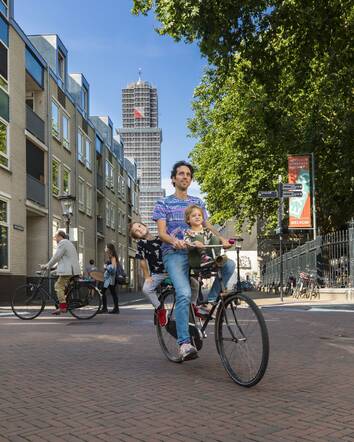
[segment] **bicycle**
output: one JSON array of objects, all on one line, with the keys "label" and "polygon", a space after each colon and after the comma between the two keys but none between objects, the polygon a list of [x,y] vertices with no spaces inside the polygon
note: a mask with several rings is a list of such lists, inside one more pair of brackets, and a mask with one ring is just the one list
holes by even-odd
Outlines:
[{"label": "bicycle", "polygon": [[[47,300],[52,300],[55,306],[58,306],[58,300],[55,293],[53,294],[49,292],[43,287],[48,271],[48,270],[37,271],[36,274],[40,276],[37,282],[30,282],[18,287],[15,292],[11,297],[11,307],[14,314],[19,318],[23,320],[31,320],[36,318],[42,313],[46,306]],[[83,280],[74,275],[70,280],[65,290],[68,309],[72,316],[80,320],[91,319],[97,314],[101,306],[101,293],[98,288],[93,285],[90,281]]]},{"label": "bicycle", "polygon": [[[218,354],[226,371],[233,381],[242,386],[249,387],[256,385],[263,377],[266,371],[269,357],[269,338],[266,323],[260,310],[254,301],[247,294],[234,290],[224,296],[219,294],[208,315],[203,319],[197,318],[191,303],[189,314],[189,331],[192,343],[199,352],[203,345],[203,340],[207,337],[206,330],[210,321],[214,319],[214,312],[216,312],[215,319],[215,341]],[[177,337],[176,322],[174,313],[175,305],[175,290],[171,284],[161,288],[160,303],[167,311],[167,326],[161,327],[158,321],[155,321],[158,340],[164,355],[171,361],[177,363],[182,362],[179,353],[179,346],[176,341]],[[219,280],[221,287],[221,294],[225,289],[222,280],[221,268],[223,260],[222,256],[216,257],[213,250],[214,260],[204,268],[193,269],[198,278],[199,284],[198,304],[203,304],[202,285],[202,280],[215,276]],[[213,245],[212,248],[221,247]]]}]

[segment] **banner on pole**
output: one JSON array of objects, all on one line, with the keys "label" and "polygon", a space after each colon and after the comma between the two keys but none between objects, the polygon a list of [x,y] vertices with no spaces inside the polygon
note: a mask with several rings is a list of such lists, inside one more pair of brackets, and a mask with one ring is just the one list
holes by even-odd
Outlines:
[{"label": "banner on pole", "polygon": [[297,183],[302,184],[302,197],[293,198],[289,198],[289,228],[296,229],[306,229],[312,227],[311,214],[310,176],[310,155],[303,155],[301,156],[288,156],[288,179],[289,183]]}]

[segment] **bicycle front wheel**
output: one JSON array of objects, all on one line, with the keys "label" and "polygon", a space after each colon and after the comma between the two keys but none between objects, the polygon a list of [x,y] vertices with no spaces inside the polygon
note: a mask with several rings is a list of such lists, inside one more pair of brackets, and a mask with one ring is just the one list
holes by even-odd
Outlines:
[{"label": "bicycle front wheel", "polygon": [[46,293],[42,288],[32,283],[29,283],[24,285],[17,288],[11,298],[11,307],[14,314],[19,318],[25,320],[30,320],[35,318],[40,315],[44,308],[45,307]]},{"label": "bicycle front wheel", "polygon": [[166,309],[168,321],[165,327],[161,327],[158,320],[155,317],[157,335],[159,343],[163,353],[170,361],[175,362],[182,362],[179,353],[179,346],[177,343],[177,334],[175,314],[175,292],[172,288],[171,290],[166,290],[160,297],[161,306]]},{"label": "bicycle front wheel", "polygon": [[242,386],[249,387],[256,385],[263,377],[267,367],[269,355],[269,341],[267,329],[262,313],[253,300],[244,294],[235,292],[231,294],[224,300],[224,304],[220,303],[217,313],[215,323],[215,338],[217,349],[224,367],[233,381]]},{"label": "bicycle front wheel", "polygon": [[68,310],[75,318],[84,320],[93,318],[97,314],[100,309],[101,305],[101,294],[99,290],[94,286],[90,284],[83,284],[77,283],[70,288],[67,297]]}]

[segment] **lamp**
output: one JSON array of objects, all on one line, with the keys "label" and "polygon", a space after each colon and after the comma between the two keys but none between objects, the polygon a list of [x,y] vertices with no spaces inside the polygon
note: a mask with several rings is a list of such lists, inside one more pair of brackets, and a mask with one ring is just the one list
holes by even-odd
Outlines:
[{"label": "lamp", "polygon": [[76,199],[74,195],[64,194],[58,197],[59,201],[60,200],[62,207],[63,216],[65,220],[66,226],[66,232],[69,236],[70,221],[73,215],[74,211],[74,203]]}]

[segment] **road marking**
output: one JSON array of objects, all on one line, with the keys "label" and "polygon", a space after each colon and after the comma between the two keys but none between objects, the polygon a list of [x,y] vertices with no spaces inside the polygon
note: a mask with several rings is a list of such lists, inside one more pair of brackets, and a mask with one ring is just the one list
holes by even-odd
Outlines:
[{"label": "road marking", "polygon": [[316,307],[308,309],[308,311],[317,312],[337,312],[350,313],[354,313],[354,309],[333,309],[325,308]]}]

